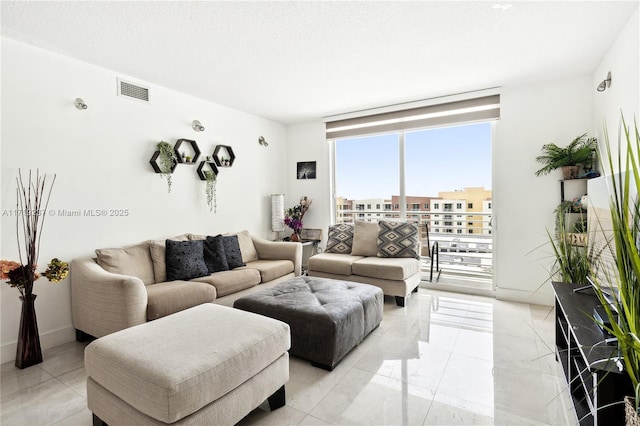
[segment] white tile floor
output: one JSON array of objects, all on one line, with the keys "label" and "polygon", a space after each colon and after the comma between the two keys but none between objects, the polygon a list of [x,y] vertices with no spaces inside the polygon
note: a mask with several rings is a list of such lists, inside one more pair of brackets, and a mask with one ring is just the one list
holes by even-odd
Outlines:
[{"label": "white tile floor", "polygon": [[[553,351],[554,332],[552,308],[500,301],[488,298],[421,289],[412,295],[406,308],[396,307],[392,298],[386,298],[384,318],[380,326],[356,348],[331,372],[312,367],[308,362],[294,357],[290,358],[290,380],[286,385],[287,405],[273,412],[266,411],[265,404],[240,421],[240,425],[383,425],[447,425],[460,424],[501,425],[570,425],[576,422]],[[73,342],[45,351],[43,364],[18,371],[11,363],[1,365],[0,416],[2,425],[92,425],[91,414],[86,407],[85,371],[83,364],[84,344]]]}]

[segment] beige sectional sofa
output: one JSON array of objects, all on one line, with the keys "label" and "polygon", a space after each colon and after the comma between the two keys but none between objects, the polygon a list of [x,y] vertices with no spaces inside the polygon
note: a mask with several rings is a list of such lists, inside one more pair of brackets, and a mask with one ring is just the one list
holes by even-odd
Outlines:
[{"label": "beige sectional sofa", "polygon": [[353,224],[339,224],[330,226],[325,252],[312,256],[309,260],[308,275],[370,284],[380,287],[385,295],[395,296],[397,306],[404,306],[406,300],[412,292],[416,291],[421,280],[420,263],[420,246],[418,228],[410,223],[389,221],[371,222],[360,221]]},{"label": "beige sectional sofa", "polygon": [[252,235],[247,230],[224,236],[237,241],[237,261],[246,265],[208,273],[200,273],[198,277],[187,279],[170,279],[175,270],[173,257],[167,259],[167,243],[172,254],[182,255],[190,262],[193,255],[182,251],[183,245],[196,248],[208,238],[202,235],[186,234],[165,240],[151,240],[130,246],[96,250],[96,256],[74,259],[71,263],[71,281],[72,319],[78,341],[91,336],[98,338],[117,331],[171,314],[204,303],[211,302],[231,306],[236,299],[257,289],[271,286],[301,274],[302,262],[302,246],[297,243],[268,241]]}]

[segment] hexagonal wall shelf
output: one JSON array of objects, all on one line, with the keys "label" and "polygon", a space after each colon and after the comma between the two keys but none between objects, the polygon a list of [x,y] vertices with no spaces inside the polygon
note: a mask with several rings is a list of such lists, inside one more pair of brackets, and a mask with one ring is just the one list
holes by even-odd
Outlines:
[{"label": "hexagonal wall shelf", "polygon": [[[161,171],[159,164],[157,162],[157,160],[160,154],[160,150],[156,150],[150,160],[150,163],[156,173],[162,173],[162,169]],[[170,171],[170,173],[173,173],[178,163],[174,161]]]},{"label": "hexagonal wall shelf", "polygon": [[214,150],[213,154],[213,158],[215,162],[218,167],[231,167],[235,159],[235,155],[231,146],[221,145],[217,145]]},{"label": "hexagonal wall shelf", "polygon": [[197,173],[201,181],[202,180],[206,180],[205,171],[210,171],[214,173],[217,177],[219,171],[218,170],[215,163],[210,161],[201,161],[197,169]]},{"label": "hexagonal wall shelf", "polygon": [[[195,140],[182,139],[178,139],[174,147],[174,150],[178,158],[179,163],[191,164],[195,164],[200,156],[201,152]],[[192,153],[194,155],[185,155],[192,157],[190,161],[187,161],[181,157],[180,148],[184,142],[190,144]]]}]

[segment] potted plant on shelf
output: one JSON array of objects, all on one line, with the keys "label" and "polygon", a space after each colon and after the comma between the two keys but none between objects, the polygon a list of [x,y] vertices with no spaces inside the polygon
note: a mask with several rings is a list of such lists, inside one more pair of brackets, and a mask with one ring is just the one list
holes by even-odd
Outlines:
[{"label": "potted plant on shelf", "polygon": [[[619,140],[617,163],[614,163],[607,133],[605,128],[607,156],[607,165],[610,173],[611,195],[610,210],[612,223],[613,243],[609,246],[615,259],[615,275],[602,278],[596,277],[594,281],[596,293],[605,310],[611,325],[599,324],[617,339],[619,351],[624,368],[631,381],[635,394],[625,398],[627,417],[627,424],[640,425],[640,254],[639,248],[640,234],[640,201],[637,194],[633,194],[632,187],[640,188],[640,166],[636,156],[640,149],[640,136],[636,122],[634,131],[631,135],[622,116],[625,139],[626,154],[621,153],[622,147]],[[613,282],[617,288],[617,296],[612,305],[604,296],[605,291],[613,293]]]},{"label": "potted plant on shelf", "polygon": [[204,171],[203,174],[205,178],[206,182],[206,188],[207,204],[212,212],[217,213],[216,186],[217,178],[216,174],[211,171]]},{"label": "potted plant on shelf", "polygon": [[571,202],[562,202],[555,211],[556,221],[556,228],[554,236],[548,231],[546,231],[552,248],[554,257],[554,261],[550,273],[550,279],[563,282],[572,283],[587,283],[587,278],[590,272],[590,259],[588,251],[587,244],[576,244],[567,228],[565,213],[570,206]]},{"label": "potted plant on shelf", "polygon": [[178,160],[177,156],[173,147],[167,142],[162,141],[157,144],[157,149],[159,152],[157,163],[162,177],[167,179],[168,188],[168,192],[171,193],[172,177],[172,169],[174,165]]},{"label": "potted plant on shelf", "polygon": [[560,147],[553,143],[546,144],[542,146],[540,155],[536,157],[536,161],[541,162],[544,166],[535,172],[536,176],[545,175],[558,168],[563,168],[563,179],[573,179],[578,178],[579,174],[580,164],[584,167],[585,171],[590,172],[595,160],[597,146],[597,138],[588,138],[586,133],[577,137],[566,147]]}]

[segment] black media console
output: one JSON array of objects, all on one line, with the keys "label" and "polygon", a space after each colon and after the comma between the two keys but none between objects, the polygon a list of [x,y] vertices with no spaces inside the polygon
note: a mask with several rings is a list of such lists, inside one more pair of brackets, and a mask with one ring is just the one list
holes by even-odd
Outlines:
[{"label": "black media console", "polygon": [[556,282],[552,282],[555,295],[556,359],[561,363],[580,425],[624,425],[624,396],[634,394],[630,380],[622,368],[622,361],[617,358],[618,351],[616,343],[608,344],[605,340],[609,338],[594,321],[593,313],[599,302],[592,288],[574,292],[581,285]]}]

